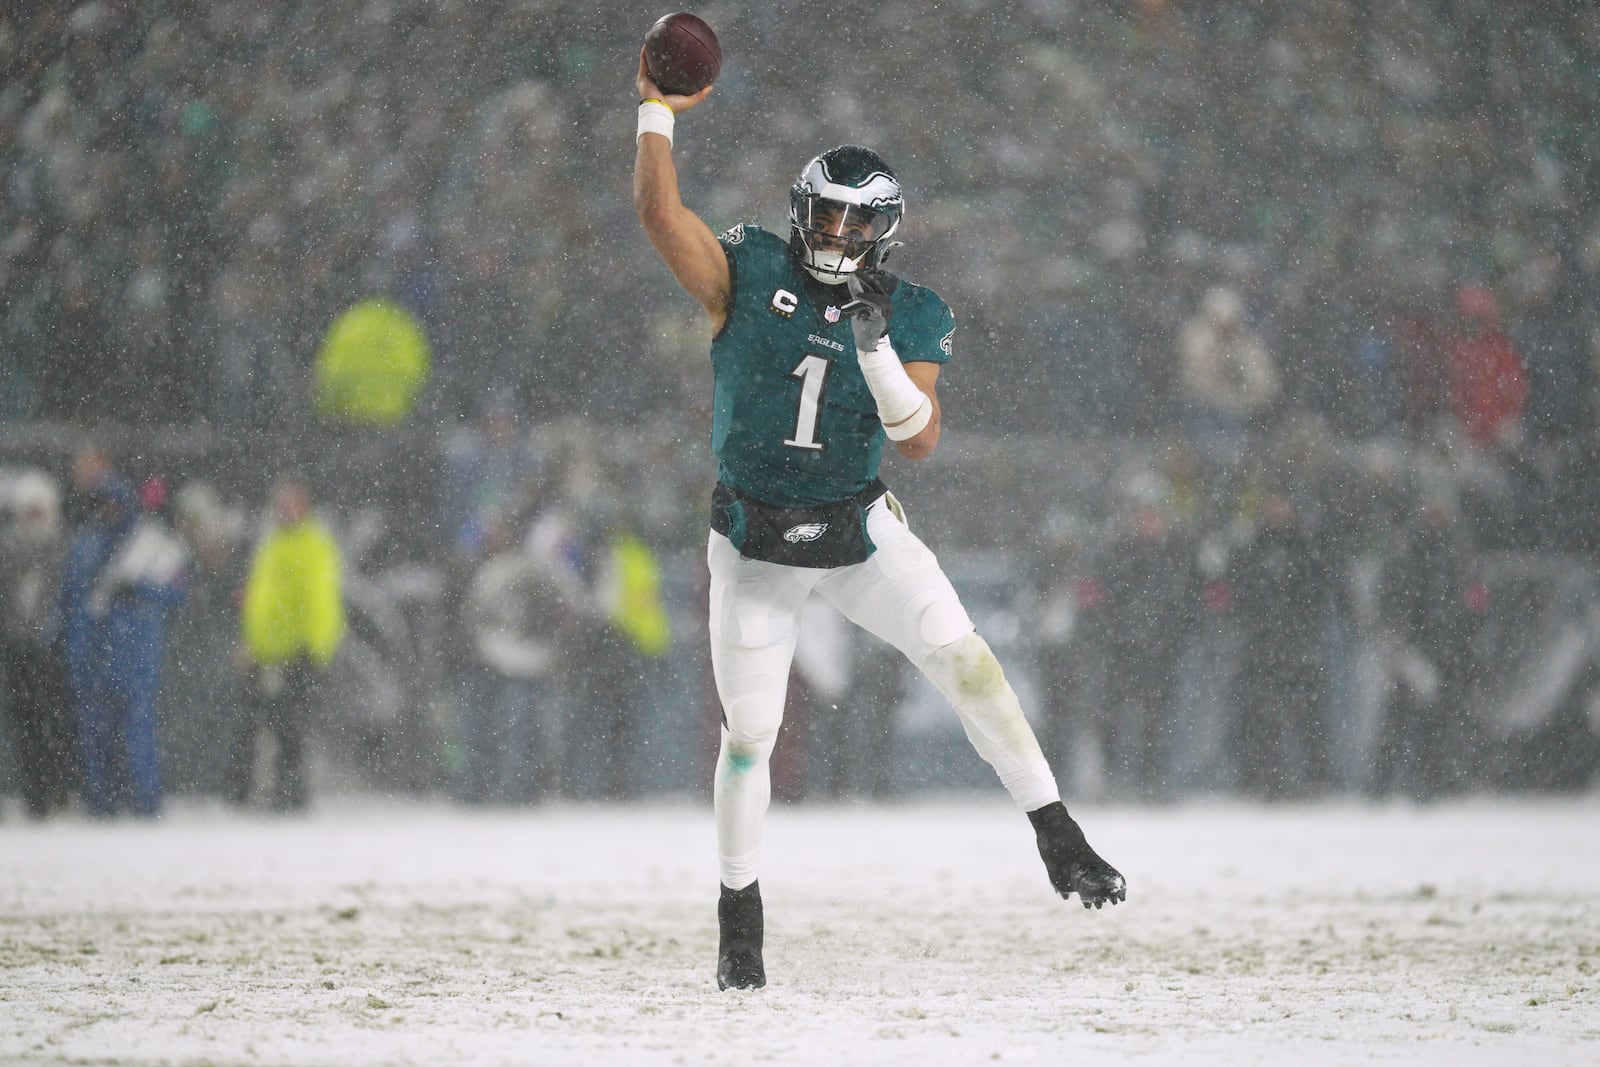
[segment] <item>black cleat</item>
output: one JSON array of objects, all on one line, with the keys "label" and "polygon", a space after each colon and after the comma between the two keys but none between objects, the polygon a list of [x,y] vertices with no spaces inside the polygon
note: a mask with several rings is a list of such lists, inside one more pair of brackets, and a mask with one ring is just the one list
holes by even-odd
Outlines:
[{"label": "black cleat", "polygon": [[1085,908],[1099,908],[1108,903],[1115,904],[1126,899],[1125,878],[1090,847],[1081,829],[1061,802],[1057,801],[1027,814],[1036,831],[1038,847],[1052,885],[1064,899],[1076,892]]},{"label": "black cleat", "polygon": [[719,953],[717,976],[719,989],[752,989],[764,987],[766,982],[762,952],[764,932],[763,911],[758,882],[754,882],[742,889],[734,891],[722,885],[718,907],[719,929]]}]

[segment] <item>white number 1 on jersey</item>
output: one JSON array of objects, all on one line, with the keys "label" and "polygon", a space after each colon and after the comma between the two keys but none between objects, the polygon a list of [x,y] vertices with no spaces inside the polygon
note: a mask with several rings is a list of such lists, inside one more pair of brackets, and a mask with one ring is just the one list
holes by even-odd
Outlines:
[{"label": "white number 1 on jersey", "polygon": [[825,446],[816,439],[824,382],[831,367],[831,361],[810,353],[787,376],[800,379],[802,383],[795,428],[792,438],[782,442],[787,446],[810,450],[820,450]]}]

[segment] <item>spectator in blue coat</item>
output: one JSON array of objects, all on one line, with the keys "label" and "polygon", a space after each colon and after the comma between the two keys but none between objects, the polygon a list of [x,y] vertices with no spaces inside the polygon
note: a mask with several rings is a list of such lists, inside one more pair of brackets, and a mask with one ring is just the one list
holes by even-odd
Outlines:
[{"label": "spectator in blue coat", "polygon": [[76,716],[85,798],[91,815],[105,817],[126,811],[145,816],[159,815],[162,799],[156,714],[168,613],[185,595],[188,559],[181,542],[152,514],[136,511],[132,488],[117,474],[106,472],[82,487],[88,513],[71,540],[63,570],[59,604],[68,679]]}]

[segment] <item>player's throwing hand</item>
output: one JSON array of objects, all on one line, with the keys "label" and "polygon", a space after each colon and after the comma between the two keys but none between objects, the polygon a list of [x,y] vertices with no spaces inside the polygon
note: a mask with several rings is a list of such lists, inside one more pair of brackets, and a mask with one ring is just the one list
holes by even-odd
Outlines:
[{"label": "player's throwing hand", "polygon": [[706,99],[712,91],[714,84],[709,84],[692,95],[667,94],[654,82],[649,73],[646,60],[645,49],[641,47],[636,85],[640,100],[652,99],[661,101],[675,114],[680,114],[694,107]]}]

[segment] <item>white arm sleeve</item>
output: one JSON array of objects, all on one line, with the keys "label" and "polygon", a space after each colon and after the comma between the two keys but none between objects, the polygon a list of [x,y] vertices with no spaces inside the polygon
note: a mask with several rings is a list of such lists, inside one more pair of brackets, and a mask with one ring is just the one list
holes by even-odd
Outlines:
[{"label": "white arm sleeve", "polygon": [[860,366],[877,406],[880,419],[884,425],[886,434],[891,440],[898,441],[912,437],[926,426],[932,417],[932,401],[912,380],[891,345],[888,337],[884,336],[872,352],[857,351]]}]

